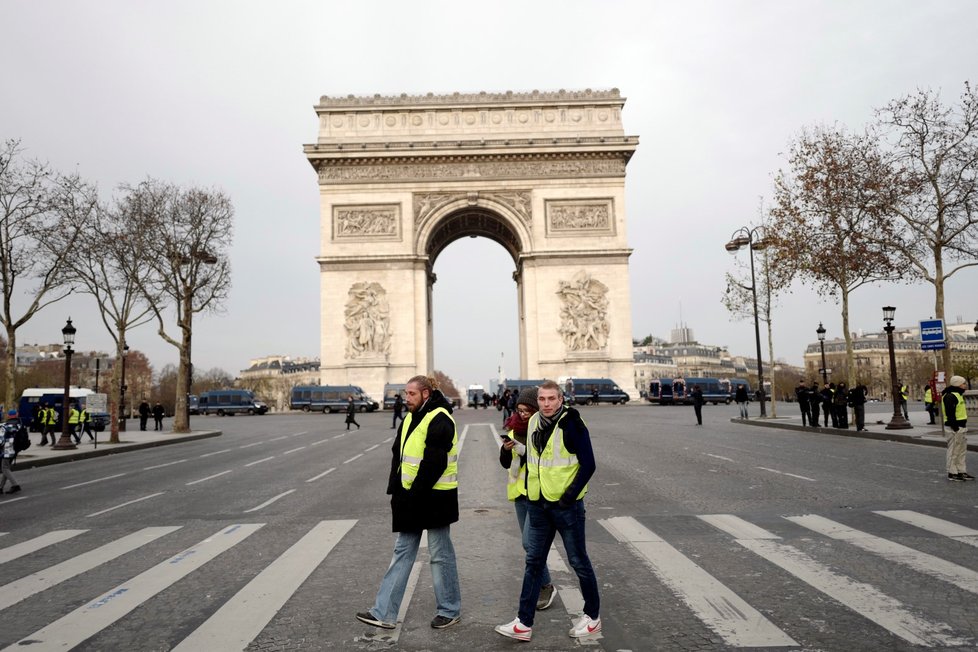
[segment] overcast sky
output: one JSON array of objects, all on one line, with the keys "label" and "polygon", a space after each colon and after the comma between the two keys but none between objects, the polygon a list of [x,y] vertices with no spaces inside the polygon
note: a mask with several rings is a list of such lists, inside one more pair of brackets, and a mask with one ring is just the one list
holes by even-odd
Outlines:
[{"label": "overcast sky", "polygon": [[[232,295],[223,312],[196,321],[193,356],[196,368],[221,367],[235,375],[251,358],[271,354],[319,356],[318,186],[301,146],[317,139],[316,103],[321,95],[619,88],[627,100],[623,116],[626,134],[640,136],[640,145],[627,169],[626,196],[634,336],[667,335],[683,318],[701,342],[728,346],[735,355],[754,353],[752,322],[732,320],[721,303],[725,274],[735,262],[722,248],[734,230],[757,219],[760,199],[771,196],[772,178],[788,142],[805,125],[839,123],[858,130],[889,100],[922,87],[941,89],[946,102],[955,101],[967,79],[978,83],[978,2],[961,1],[636,1],[350,2],[4,0],[0,5],[5,60],[0,88],[0,139],[19,138],[29,154],[94,180],[107,195],[119,184],[154,177],[183,184],[219,187],[229,194],[236,208]],[[465,237],[448,247],[435,263],[435,363],[462,384],[485,383],[502,363],[508,377],[519,372],[514,263],[499,244]],[[831,338],[841,334],[840,309],[800,286],[781,302],[774,321],[776,355],[798,365],[821,320]],[[891,284],[854,293],[851,328],[870,331],[882,326],[882,305],[896,305],[898,324],[908,325],[933,314],[932,286]],[[110,341],[89,299],[81,298],[52,305],[18,332],[19,344],[56,342],[69,313],[78,329],[76,348],[110,350]],[[978,271],[956,275],[947,286],[947,316],[976,321]],[[146,353],[157,370],[178,356],[149,326],[130,334],[129,345]]]}]

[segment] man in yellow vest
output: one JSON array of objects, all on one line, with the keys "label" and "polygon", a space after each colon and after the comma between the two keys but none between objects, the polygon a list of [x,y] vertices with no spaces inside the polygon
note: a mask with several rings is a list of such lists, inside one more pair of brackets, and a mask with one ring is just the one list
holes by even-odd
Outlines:
[{"label": "man in yellow vest", "polygon": [[925,410],[927,411],[929,418],[929,425],[933,425],[936,424],[935,415],[936,412],[935,407],[935,403],[933,399],[933,394],[930,384],[924,386],[924,396]]},{"label": "man in yellow vest", "polygon": [[942,404],[945,424],[948,429],[945,434],[948,440],[946,459],[947,472],[949,481],[972,481],[976,478],[966,472],[967,432],[967,414],[963,392],[967,387],[967,381],[962,376],[956,375],[950,378],[948,385],[942,393]]},{"label": "man in yellow vest", "polygon": [[54,408],[46,403],[42,405],[41,421],[42,423],[42,435],[41,446],[47,445],[48,435],[50,434],[52,447],[56,442],[55,429],[54,427],[57,420],[57,414]]},{"label": "man in yellow vest", "polygon": [[458,499],[458,436],[451,404],[438,389],[434,379],[415,375],[405,386],[405,400],[409,413],[401,423],[392,447],[393,456],[387,491],[391,495],[392,529],[398,534],[391,563],[382,580],[373,607],[367,611],[355,613],[357,619],[372,626],[388,629],[396,628],[396,620],[421,540],[422,531],[427,530],[429,557],[436,601],[436,614],[431,623],[431,628],[444,629],[460,621],[461,598],[455,552],[450,536],[450,525],[459,520]]},{"label": "man in yellow vest", "polygon": [[905,419],[909,420],[908,407],[909,391],[909,387],[905,384],[900,384],[900,402],[903,413]]},{"label": "man in yellow vest", "polygon": [[80,444],[80,436],[77,430],[80,420],[80,413],[77,408],[77,403],[71,402],[68,421],[69,429],[69,436],[74,439],[76,444]]},{"label": "man in yellow vest", "polygon": [[540,411],[531,418],[528,427],[526,488],[528,503],[528,522],[526,562],[517,618],[495,628],[499,634],[522,641],[530,640],[548,552],[556,534],[560,534],[567,556],[567,560],[577,575],[584,602],[583,615],[575,621],[568,634],[577,639],[601,631],[600,604],[597,580],[586,550],[584,497],[588,482],[596,468],[588,430],[576,409],[564,405],[561,389],[554,381],[546,381],[539,387],[537,398]]}]

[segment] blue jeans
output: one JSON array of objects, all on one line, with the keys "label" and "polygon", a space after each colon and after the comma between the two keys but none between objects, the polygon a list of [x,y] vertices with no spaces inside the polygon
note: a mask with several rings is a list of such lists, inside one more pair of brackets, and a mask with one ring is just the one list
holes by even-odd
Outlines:
[{"label": "blue jeans", "polygon": [[[422,532],[398,532],[390,566],[384,576],[370,612],[375,618],[390,623],[396,623],[410,573],[417,556]],[[460,615],[461,599],[455,552],[450,536],[450,526],[427,530],[430,563],[437,609],[435,614],[453,618]]]},{"label": "blue jeans", "polygon": [[528,526],[526,535],[528,547],[518,615],[521,622],[528,627],[532,626],[545,568],[548,552],[557,532],[561,536],[568,562],[577,574],[584,602],[584,613],[594,619],[599,618],[600,602],[597,581],[586,550],[585,531],[585,508],[582,500],[577,500],[571,508],[560,508],[558,504],[544,501],[527,501]]},{"label": "blue jeans", "polygon": [[[514,504],[519,525],[520,525],[522,544],[524,551],[529,551],[528,541],[527,508],[529,501],[525,496],[520,496],[515,499]],[[548,568],[545,563],[543,569],[541,586],[552,584],[552,582]]]}]

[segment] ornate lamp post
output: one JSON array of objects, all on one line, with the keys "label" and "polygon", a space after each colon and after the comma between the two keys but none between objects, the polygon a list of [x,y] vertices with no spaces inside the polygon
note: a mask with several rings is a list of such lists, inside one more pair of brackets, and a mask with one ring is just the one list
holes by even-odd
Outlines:
[{"label": "ornate lamp post", "polygon": [[127,417],[125,404],[125,400],[127,388],[125,377],[126,369],[126,359],[129,347],[124,344],[122,352],[121,381],[119,411],[119,431],[127,431]]},{"label": "ornate lamp post", "polygon": [[886,306],[883,309],[885,325],[884,329],[887,334],[890,366],[891,393],[892,395],[894,412],[890,422],[886,425],[885,429],[912,429],[912,425],[902,414],[900,399],[900,390],[897,376],[893,335],[895,328],[892,324],[895,316],[896,307]]},{"label": "ornate lamp post", "polygon": [[737,230],[732,234],[731,239],[724,247],[731,254],[738,252],[744,246],[748,246],[750,257],[751,280],[750,290],[752,294],[758,373],[758,396],[760,404],[760,417],[766,417],[766,411],[762,356],[759,323],[759,314],[757,304],[757,292],[755,276],[754,251],[763,250],[767,246],[758,233],[762,227],[749,228],[745,226]]},{"label": "ornate lamp post", "polygon": [[71,370],[71,359],[73,351],[71,347],[74,342],[76,332],[76,328],[72,326],[72,322],[69,317],[66,324],[62,331],[65,348],[65,365],[64,388],[62,407],[62,432],[60,440],[51,448],[55,450],[71,450],[76,448],[69,435],[70,388]]},{"label": "ornate lamp post", "polygon": [[823,380],[823,385],[828,383],[824,343],[826,331],[821,321],[818,328],[816,331],[821,349],[821,373]]}]

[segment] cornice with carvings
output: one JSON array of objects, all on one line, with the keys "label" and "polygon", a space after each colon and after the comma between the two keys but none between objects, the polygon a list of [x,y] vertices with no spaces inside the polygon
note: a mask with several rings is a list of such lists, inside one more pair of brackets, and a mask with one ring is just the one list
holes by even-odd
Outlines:
[{"label": "cornice with carvings", "polygon": [[361,96],[349,95],[342,97],[321,96],[317,109],[360,107],[381,107],[415,105],[428,105],[439,106],[463,104],[536,103],[545,102],[550,103],[592,101],[623,100],[618,88],[607,90],[596,90],[569,91],[561,89],[557,91],[503,92],[490,92],[466,93],[410,95],[405,93],[387,96],[376,94],[372,96]]}]

